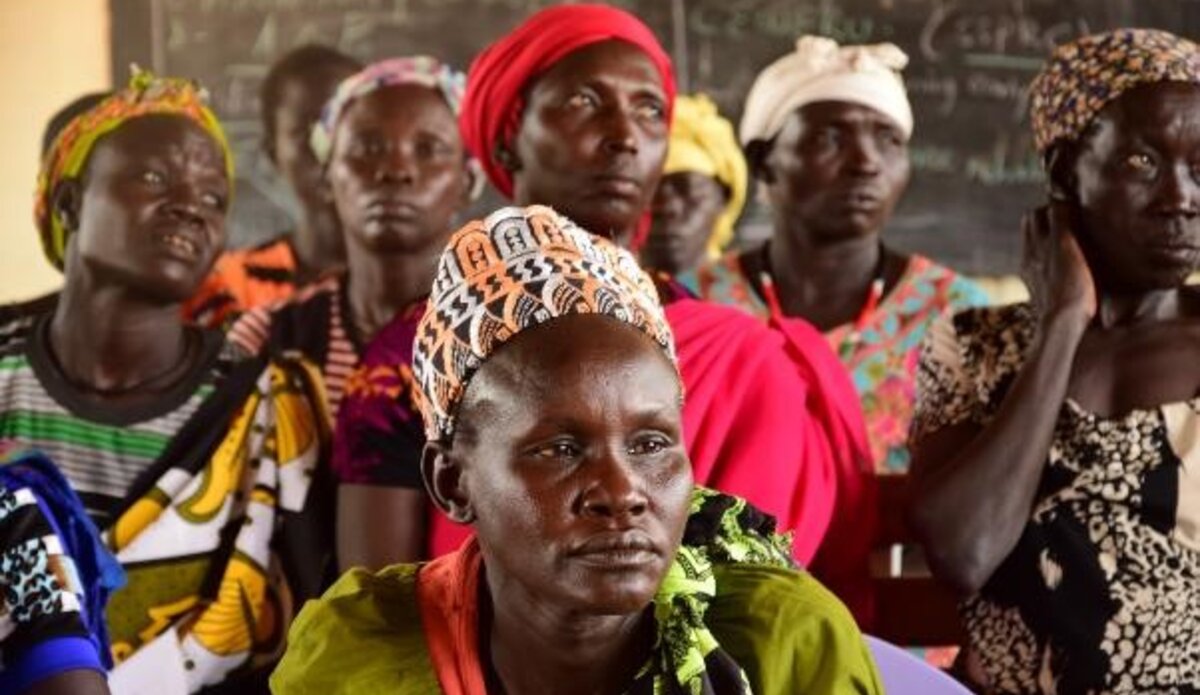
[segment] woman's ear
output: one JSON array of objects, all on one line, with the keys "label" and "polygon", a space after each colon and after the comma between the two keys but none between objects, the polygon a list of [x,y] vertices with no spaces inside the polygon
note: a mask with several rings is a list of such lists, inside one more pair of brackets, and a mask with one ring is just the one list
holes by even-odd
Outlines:
[{"label": "woman's ear", "polygon": [[475,515],[464,481],[464,472],[460,461],[453,454],[450,446],[440,441],[428,441],[422,451],[421,472],[424,483],[435,505],[456,523],[469,524],[475,520]]},{"label": "woman's ear", "polygon": [[1051,147],[1044,156],[1044,165],[1047,173],[1048,197],[1053,201],[1072,203],[1078,203],[1078,179],[1075,172],[1075,165],[1077,158],[1076,149],[1068,145],[1060,143]]},{"label": "woman's ear", "polygon": [[509,145],[502,142],[498,142],[493,149],[493,157],[506,171],[513,173],[521,169],[521,164],[519,158]]},{"label": "woman's ear", "polygon": [[773,140],[754,139],[745,145],[744,152],[751,177],[763,183],[768,184],[774,183],[775,177],[770,160],[770,154],[773,148]]},{"label": "woman's ear", "polygon": [[82,199],[82,186],[77,178],[67,178],[59,181],[52,193],[51,203],[53,212],[61,221],[65,230],[69,232],[74,232],[79,228]]}]

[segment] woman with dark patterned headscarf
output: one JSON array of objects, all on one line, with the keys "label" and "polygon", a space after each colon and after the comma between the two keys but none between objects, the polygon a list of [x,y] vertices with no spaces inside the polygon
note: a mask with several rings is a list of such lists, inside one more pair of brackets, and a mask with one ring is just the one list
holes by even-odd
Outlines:
[{"label": "woman with dark patterned headscarf", "polygon": [[439,510],[476,533],[463,547],[428,564],[395,565],[376,574],[356,568],[302,614],[290,636],[289,652],[272,679],[273,692],[485,695],[489,693],[596,693],[762,695],[878,693],[881,689],[869,655],[847,611],[809,576],[792,568],[789,540],[774,533],[774,522],[741,500],[694,486],[683,437],[683,386],[671,331],[654,285],[630,253],[583,230],[547,207],[505,208],[456,232],[441,257],[428,306],[416,332],[413,368],[426,439],[421,476]]},{"label": "woman with dark patterned headscarf", "polygon": [[913,514],[935,572],[962,589],[972,675],[991,693],[1200,692],[1200,292],[1186,282],[1200,267],[1200,45],[1157,30],[1124,29],[1079,39],[1059,47],[1031,86],[1031,122],[1051,183],[1051,202],[1025,217],[1026,273],[1034,301],[1008,307],[971,310],[935,325],[922,356],[918,407],[912,438],[918,491]]}]

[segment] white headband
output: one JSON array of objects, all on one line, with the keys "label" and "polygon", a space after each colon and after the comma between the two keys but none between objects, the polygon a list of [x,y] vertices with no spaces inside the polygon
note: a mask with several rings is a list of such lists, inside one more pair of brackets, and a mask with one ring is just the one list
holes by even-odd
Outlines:
[{"label": "white headband", "polygon": [[754,140],[770,140],[778,134],[794,111],[802,106],[819,101],[844,101],[872,108],[892,118],[901,128],[906,138],[912,136],[913,116],[900,71],[907,65],[908,57],[900,48],[890,43],[841,47],[831,39],[811,35],[798,38],[795,51],[782,57],[762,71],[756,79],[747,97],[739,131],[741,143],[745,145]]}]

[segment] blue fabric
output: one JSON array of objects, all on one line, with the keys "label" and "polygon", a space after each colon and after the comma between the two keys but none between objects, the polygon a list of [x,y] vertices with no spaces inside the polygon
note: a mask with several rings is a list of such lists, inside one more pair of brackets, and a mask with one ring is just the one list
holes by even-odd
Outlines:
[{"label": "blue fabric", "polygon": [[21,658],[14,664],[7,664],[0,672],[0,693],[9,694],[22,693],[41,681],[68,671],[84,669],[106,673],[106,668],[101,662],[96,646],[91,640],[80,637],[63,637],[42,642],[21,654]]},{"label": "blue fabric", "polygon": [[62,544],[65,554],[70,556],[76,568],[84,594],[81,598],[83,620],[92,638],[93,646],[105,668],[112,669],[112,663],[104,608],[112,592],[125,584],[124,569],[103,544],[100,533],[88,516],[81,501],[54,464],[42,454],[29,450],[6,455],[0,462],[0,484],[11,490],[27,488],[33,492],[43,512]]}]

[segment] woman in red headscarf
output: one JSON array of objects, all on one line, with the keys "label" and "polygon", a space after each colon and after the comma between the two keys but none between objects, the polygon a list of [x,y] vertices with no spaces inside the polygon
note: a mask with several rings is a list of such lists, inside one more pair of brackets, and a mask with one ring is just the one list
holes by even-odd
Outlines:
[{"label": "woman in red headscarf", "polygon": [[[777,518],[782,529],[794,533],[793,554],[840,594],[862,620],[870,614],[866,564],[873,528],[873,498],[861,412],[849,378],[817,331],[766,327],[738,311],[698,301],[667,277],[661,277],[658,287],[675,337],[687,393],[683,422],[696,483],[746,498]],[[463,136],[497,190],[521,204],[544,204],[556,208],[589,231],[635,246],[647,231],[649,207],[665,158],[675,87],[670,60],[648,27],[623,10],[601,5],[569,5],[542,10],[480,54],[471,67],[460,120]],[[388,437],[361,427],[372,400],[400,428],[413,419],[405,396],[396,397],[396,375],[367,359],[359,375],[369,385],[373,369],[388,381],[379,388],[357,388],[354,420],[341,419],[338,435],[352,438],[338,447],[373,463],[381,459],[370,452]],[[435,513],[430,518],[430,551],[436,555],[456,548],[468,530]],[[342,469],[357,470],[355,482],[370,484],[371,475],[351,464]],[[375,351],[387,360],[396,356],[380,344]],[[411,341],[412,331],[394,331]]]}]

